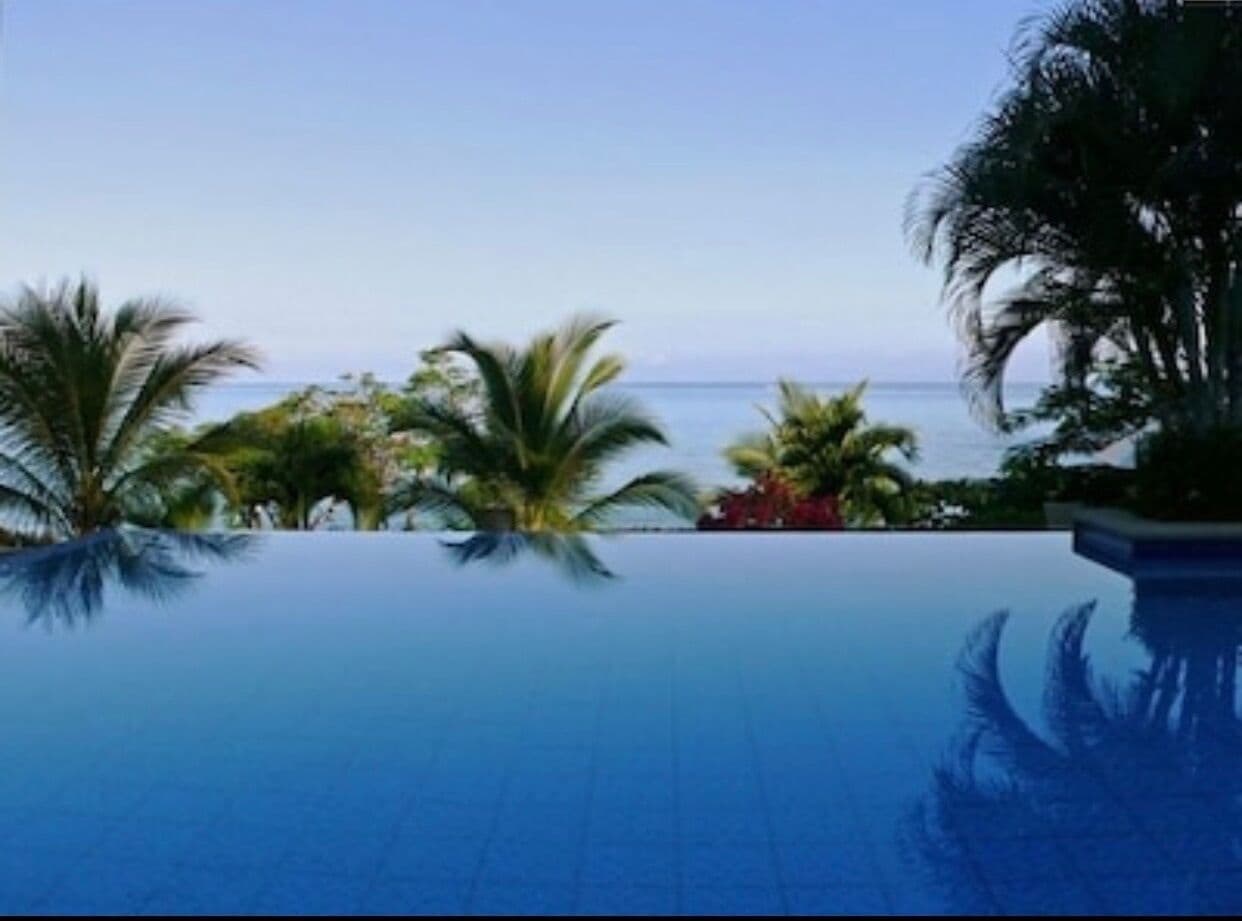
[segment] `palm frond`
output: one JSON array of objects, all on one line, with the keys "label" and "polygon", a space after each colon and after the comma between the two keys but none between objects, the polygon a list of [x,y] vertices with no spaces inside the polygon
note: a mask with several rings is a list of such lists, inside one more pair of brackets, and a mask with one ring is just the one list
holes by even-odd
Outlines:
[{"label": "palm frond", "polygon": [[3,482],[39,502],[41,512],[12,495],[10,509],[22,505],[23,526],[35,536],[71,536],[114,524],[127,514],[125,496],[147,475],[149,490],[169,461],[145,468],[144,445],[190,407],[192,395],[230,371],[257,366],[253,350],[229,340],[198,346],[174,346],[173,341],[191,317],[182,308],[160,300],[130,300],[110,314],[102,308],[97,288],[87,278],[43,290],[26,287],[0,305],[0,449],[5,459]]},{"label": "palm frond", "polygon": [[394,490],[389,499],[389,507],[396,511],[419,510],[433,515],[443,520],[446,526],[456,529],[469,529],[482,526],[487,517],[486,512],[466,490],[443,479],[421,478],[407,481]]},{"label": "palm frond", "polygon": [[[591,352],[614,323],[590,317],[576,317],[556,331],[537,335],[521,350],[503,345],[484,345],[460,332],[444,348],[468,358],[480,383],[480,399],[469,407],[415,397],[403,408],[402,426],[435,440],[440,475],[455,482],[451,491],[486,498],[486,505],[512,518],[514,527],[530,530],[576,529],[595,521],[595,514],[579,515],[581,509],[592,507],[592,497],[607,464],[638,445],[667,443],[661,427],[632,400],[605,390],[621,374],[624,364],[618,355],[605,355],[591,362]],[[636,486],[630,496],[637,502],[643,492]]]},{"label": "palm frond", "polygon": [[575,514],[572,520],[575,526],[589,528],[604,524],[620,509],[630,507],[645,507],[662,509],[688,521],[693,521],[701,510],[694,483],[685,475],[670,471],[655,471],[634,478],[619,488],[590,502]]},{"label": "palm frond", "polygon": [[233,341],[220,341],[202,345],[162,351],[149,357],[144,378],[113,430],[109,432],[104,464],[112,465],[151,429],[166,426],[189,412],[196,392],[238,370],[259,368],[258,354],[247,346]]},{"label": "palm frond", "polygon": [[594,394],[580,402],[575,413],[569,417],[564,426],[560,466],[576,475],[591,476],[600,465],[622,453],[642,444],[667,444],[667,438],[658,424],[644,413],[634,399],[618,394]]},{"label": "palm frond", "polygon": [[779,449],[776,442],[769,433],[753,433],[739,439],[725,449],[725,457],[739,476],[751,479],[756,479],[775,470],[779,465]]}]

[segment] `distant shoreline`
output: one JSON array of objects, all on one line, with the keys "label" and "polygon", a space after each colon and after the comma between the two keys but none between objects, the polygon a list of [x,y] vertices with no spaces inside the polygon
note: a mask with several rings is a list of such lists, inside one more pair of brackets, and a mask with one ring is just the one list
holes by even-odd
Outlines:
[{"label": "distant shoreline", "polygon": [[[639,381],[621,381],[616,386],[636,389],[645,388],[750,389],[775,387],[775,380],[735,381],[674,381],[643,380]],[[328,379],[304,379],[294,380],[272,379],[241,381],[230,381],[215,386],[230,389],[253,388],[295,388],[311,386],[337,386],[348,383],[339,377]],[[961,383],[949,381],[918,381],[868,380],[871,388],[898,389],[927,389],[958,390],[962,387]],[[859,380],[813,381],[798,379],[800,383],[813,388],[840,388],[854,386]],[[1005,388],[1028,390],[1048,386],[1047,382],[1029,381],[1006,382]],[[378,379],[381,384],[396,386],[404,384],[403,379]]]}]

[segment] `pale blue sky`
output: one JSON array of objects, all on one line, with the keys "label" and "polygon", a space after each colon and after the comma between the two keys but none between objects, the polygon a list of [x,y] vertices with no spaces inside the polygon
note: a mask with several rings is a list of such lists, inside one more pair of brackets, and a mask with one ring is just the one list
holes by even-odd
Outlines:
[{"label": "pale blue sky", "polygon": [[[580,309],[622,319],[614,344],[630,353],[633,379],[767,379],[782,373],[825,381],[868,375],[878,380],[951,379],[957,350],[938,298],[939,274],[914,262],[900,233],[904,200],[919,175],[948,156],[1001,84],[1012,28],[1042,5],[1034,0],[822,0],[815,2],[696,0],[537,2],[528,0],[7,0],[0,170],[0,284],[90,272],[112,298],[141,293],[173,293],[196,307],[209,333],[246,336],[264,349],[273,379],[324,377],[358,367],[400,376],[418,351],[460,325],[489,337],[519,337]],[[1034,350],[1020,365],[1018,377],[1041,376],[1047,361]]]}]

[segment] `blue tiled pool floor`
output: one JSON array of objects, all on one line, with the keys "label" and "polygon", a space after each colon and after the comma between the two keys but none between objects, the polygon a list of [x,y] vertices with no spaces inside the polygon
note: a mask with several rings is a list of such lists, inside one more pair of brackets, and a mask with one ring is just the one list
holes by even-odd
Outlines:
[{"label": "blue tiled pool floor", "polygon": [[[237,561],[197,560],[192,584],[171,598],[114,579],[97,603],[39,610],[10,561],[0,623],[0,713],[7,737],[0,759],[0,911],[34,913],[820,914],[824,913],[1222,911],[1242,905],[1237,816],[1221,805],[1239,792],[1235,757],[1237,721],[1198,719],[1192,740],[1149,724],[1114,744],[1083,736],[1073,752],[1073,716],[1040,708],[1057,694],[1073,656],[1050,662],[1050,648],[1073,647],[1075,607],[1094,602],[1085,630],[1093,670],[1122,682],[1152,660],[1133,636],[1132,586],[1072,554],[1064,536],[630,537],[597,547],[615,577],[584,584],[534,556],[506,566],[456,565],[434,537],[270,536]],[[1097,709],[1087,725],[1124,734],[1126,721]],[[990,641],[998,643],[1002,706],[987,672]]]}]

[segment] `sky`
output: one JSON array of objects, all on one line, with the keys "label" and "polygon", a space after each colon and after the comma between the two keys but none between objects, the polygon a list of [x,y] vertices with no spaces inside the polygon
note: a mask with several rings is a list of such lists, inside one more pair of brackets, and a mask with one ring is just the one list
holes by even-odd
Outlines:
[{"label": "sky", "polygon": [[[610,344],[628,354],[631,380],[769,380],[781,374],[811,380],[952,380],[959,351],[939,296],[941,274],[913,258],[901,231],[905,200],[922,175],[946,160],[1005,82],[1005,51],[1017,23],[1045,6],[1034,0],[574,0],[3,0],[5,21],[0,84],[0,289],[87,273],[111,303],[142,294],[175,297],[203,319],[195,335],[243,337],[260,347],[271,380],[327,379],[350,369],[403,378],[419,352],[461,327],[485,339],[518,340],[580,311],[620,320]],[[1018,357],[1014,379],[1042,379],[1048,357],[1036,346]]]}]

